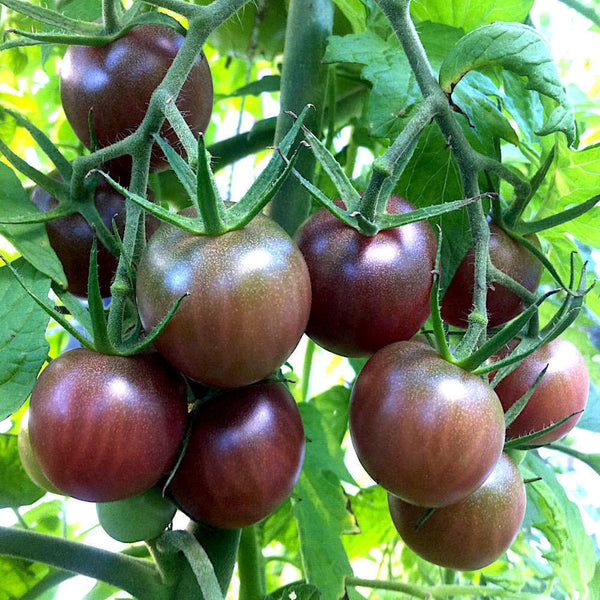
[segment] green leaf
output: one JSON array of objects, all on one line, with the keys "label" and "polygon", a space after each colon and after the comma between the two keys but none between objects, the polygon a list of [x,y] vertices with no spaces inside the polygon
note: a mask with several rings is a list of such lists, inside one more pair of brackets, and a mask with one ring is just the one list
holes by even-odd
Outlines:
[{"label": "green leaf", "polygon": [[347,426],[347,399],[345,410],[340,408],[340,398],[343,402],[342,392],[336,388],[331,388],[336,391],[328,392],[314,399],[315,403],[309,402],[301,403],[299,407],[304,425],[307,439],[307,449],[304,464],[305,469],[316,471],[331,471],[341,480],[355,484],[354,480],[348,471],[344,462],[344,454],[336,437],[340,432],[341,424],[334,425],[334,420],[344,420]]},{"label": "green leaf", "polygon": [[51,567],[38,563],[33,563],[29,561],[4,557],[0,557],[0,599],[5,600],[10,600],[23,597],[28,590],[32,588],[49,573]]},{"label": "green leaf", "polygon": [[[50,317],[36,304],[16,281],[8,268],[4,267],[0,269],[0,353],[3,359],[0,365],[0,421],[20,408],[29,395],[47,355],[49,347],[44,335]],[[40,297],[47,297],[50,286],[50,280],[21,259],[12,263],[34,292]]]},{"label": "green leaf", "polygon": [[527,16],[535,0],[481,0],[476,3],[468,2],[461,0],[414,0],[411,4],[411,13],[414,18],[424,21],[428,20],[460,28],[467,32],[480,26],[499,21],[513,21],[522,22]]},{"label": "green leaf", "polygon": [[322,598],[322,594],[317,587],[302,581],[297,581],[284,586],[276,590],[267,596],[264,600],[288,600],[292,599],[297,600],[318,600]]},{"label": "green leaf", "polygon": [[528,452],[521,466],[525,478],[541,477],[541,480],[531,483],[527,486],[528,496],[528,517],[533,527],[541,531],[551,544],[551,549],[543,553],[544,557],[551,565],[555,573],[571,597],[580,594],[584,597],[587,585],[593,577],[596,563],[593,540],[586,534],[579,509],[574,503],[570,501],[551,467],[534,452]]},{"label": "green leaf", "polygon": [[[17,250],[22,256],[38,270],[47,275],[63,287],[67,288],[67,281],[61,263],[50,245],[44,223],[22,225],[6,224],[0,223],[0,235],[4,236]],[[12,218],[40,212],[30,200],[17,176],[11,168],[5,164],[0,163],[0,219]]]},{"label": "green leaf", "polygon": [[368,488],[361,489],[360,492],[350,498],[352,512],[355,516],[359,531],[356,535],[344,536],[344,543],[351,560],[357,559],[368,555],[371,549],[375,547],[380,548],[398,539],[398,535],[389,515],[387,492],[377,484]]},{"label": "green leaf", "polygon": [[16,508],[34,503],[44,495],[45,491],[32,482],[23,467],[19,456],[17,439],[17,435],[5,434],[0,434],[0,508]]},{"label": "green leaf", "polygon": [[[431,205],[459,199],[463,196],[461,177],[456,163],[436,125],[431,125],[423,132],[416,149],[394,192],[406,198],[418,207]],[[444,215],[435,221],[441,225],[443,231],[442,244],[442,263],[447,266],[442,272],[441,288],[445,289],[458,265],[471,245],[470,229],[466,211],[458,210]]]},{"label": "green leaf", "polygon": [[575,141],[575,124],[573,111],[552,59],[550,50],[546,41],[539,32],[529,26],[513,23],[493,23],[479,28],[466,35],[454,45],[446,57],[440,69],[439,77],[440,83],[445,92],[450,93],[467,72],[488,67],[501,67],[528,79],[527,87],[556,101],[558,105],[549,116],[538,135],[546,135],[560,131],[566,135],[569,145]]},{"label": "green leaf", "polygon": [[600,600],[600,560],[596,565],[594,576],[589,586],[589,591],[588,600]]},{"label": "green leaf", "polygon": [[349,530],[349,514],[346,507],[347,501],[337,478],[329,471],[316,471],[312,469],[304,469],[292,497],[292,511],[298,525],[302,561],[308,581],[318,587],[323,593],[325,598],[341,598],[345,591],[344,581],[346,576],[352,575],[352,568],[340,537]]},{"label": "green leaf", "polygon": [[335,385],[324,392],[312,398],[310,402],[316,405],[322,417],[323,426],[328,436],[328,442],[330,451],[332,451],[332,443],[339,447],[344,438],[348,428],[348,420],[349,404],[351,392],[350,388],[340,385]]},{"label": "green leaf", "polygon": [[335,3],[351,24],[354,31],[360,33],[364,31],[366,27],[366,22],[367,18],[365,4],[359,0],[335,0]]},{"label": "green leaf", "polygon": [[297,522],[300,542],[300,551],[305,572],[308,582],[317,586],[326,598],[341,598],[344,594],[344,578],[353,573],[340,536],[355,530],[355,524],[347,508],[347,500],[340,483],[340,477],[335,473],[346,470],[337,458],[330,455],[327,446],[326,436],[319,412],[315,406],[307,403],[299,404],[305,426],[307,441],[306,455],[302,474],[292,496],[292,513]]}]

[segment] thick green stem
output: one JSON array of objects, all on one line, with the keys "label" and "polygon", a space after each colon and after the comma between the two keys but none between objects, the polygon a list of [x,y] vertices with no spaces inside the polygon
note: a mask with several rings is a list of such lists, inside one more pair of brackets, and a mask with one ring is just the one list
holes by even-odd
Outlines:
[{"label": "thick green stem", "polygon": [[265,568],[263,555],[258,540],[256,526],[251,526],[242,530],[238,555],[238,570],[240,583],[239,600],[263,600],[266,594]]},{"label": "thick green stem", "polygon": [[0,526],[0,554],[51,565],[62,570],[88,576],[125,590],[140,600],[168,600],[171,591],[162,583],[157,571],[150,561],[131,557],[53,536],[20,529]]},{"label": "thick green stem", "polygon": [[[275,146],[281,141],[291,126],[291,117],[283,112],[290,111],[298,115],[307,104],[315,105],[315,113],[307,125],[316,135],[320,134],[327,82],[327,67],[322,63],[327,37],[331,34],[333,23],[333,6],[331,0],[291,0],[289,4],[280,98],[281,113],[278,119],[274,142]],[[296,178],[289,177],[270,203],[269,210],[270,216],[292,234],[308,215],[311,201],[310,196],[301,186]],[[299,157],[296,163],[296,169],[309,181],[313,181],[315,170],[315,160],[312,152],[304,151]]]},{"label": "thick green stem", "polygon": [[105,33],[109,35],[117,33],[120,28],[120,24],[121,0],[102,0],[102,17]]}]

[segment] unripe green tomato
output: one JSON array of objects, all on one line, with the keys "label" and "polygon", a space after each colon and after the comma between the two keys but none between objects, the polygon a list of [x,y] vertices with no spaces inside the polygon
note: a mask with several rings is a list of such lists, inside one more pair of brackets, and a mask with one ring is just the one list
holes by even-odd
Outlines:
[{"label": "unripe green tomato", "polygon": [[30,439],[27,415],[21,423],[18,435],[18,450],[21,462],[25,471],[32,481],[41,488],[53,493],[61,495],[64,493],[52,484],[43,471],[38,459],[33,450]]},{"label": "unripe green tomato", "polygon": [[116,540],[125,543],[132,543],[152,539],[159,536],[171,522],[176,512],[176,508],[170,500],[163,496],[160,486],[155,486],[140,494],[130,498],[111,502],[97,503],[96,507],[99,523],[106,533]]}]

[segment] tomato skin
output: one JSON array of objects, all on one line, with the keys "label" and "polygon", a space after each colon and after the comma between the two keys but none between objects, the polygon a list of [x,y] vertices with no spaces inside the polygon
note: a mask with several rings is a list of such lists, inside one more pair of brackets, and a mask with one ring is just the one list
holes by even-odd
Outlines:
[{"label": "tomato skin", "polygon": [[[125,137],[137,129],[144,117],[152,94],[162,81],[185,38],[173,29],[164,25],[148,24],[137,26],[118,39],[102,47],[82,46],[70,46],[65,55],[61,72],[61,99],[66,116],[76,134],[86,147],[90,147],[90,134],[87,115],[92,111],[94,128],[100,147],[105,147]],[[213,97],[213,87],[210,68],[204,53],[197,59],[175,103],[195,136],[207,129],[212,111]],[[168,167],[167,159],[156,144],[152,152],[151,169],[158,170]],[[174,148],[181,152],[182,146],[171,126],[166,122],[160,132]],[[127,156],[111,161],[111,168],[126,172],[131,170],[131,157]]]},{"label": "tomato skin", "polygon": [[557,338],[543,345],[525,359],[517,368],[498,383],[495,389],[506,412],[531,387],[542,370],[548,365],[548,369],[525,407],[513,422],[507,427],[507,439],[513,439],[538,431],[555,423],[575,412],[579,412],[557,428],[531,441],[531,445],[549,444],[560,439],[573,429],[579,420],[587,402],[589,391],[589,373],[585,360],[576,346],[564,338]]},{"label": "tomato skin", "polygon": [[430,507],[439,507],[459,501],[480,486],[495,466],[502,451],[505,433],[502,407],[492,388],[480,378],[442,359],[434,350],[419,342],[399,342],[381,349],[369,359],[356,380],[351,396],[349,420],[351,437],[359,460],[369,475],[386,490],[413,504]]},{"label": "tomato skin", "polygon": [[[513,278],[531,292],[535,292],[539,285],[542,272],[542,266],[535,256],[492,222],[490,226],[490,235],[489,250],[492,263],[500,270]],[[470,249],[459,266],[443,298],[441,309],[442,319],[451,325],[463,328],[468,327],[468,316],[473,303],[474,261],[473,249]],[[487,295],[488,327],[497,327],[518,316],[524,309],[523,300],[517,295],[498,283],[488,286]],[[527,236],[530,241],[538,245],[540,244],[536,236]]]},{"label": "tomato skin", "polygon": [[[366,236],[337,219],[326,209],[322,208],[313,213],[297,232],[296,239],[308,265],[313,293],[313,299],[307,333],[317,344],[339,355],[353,357],[368,356],[390,343],[409,339],[417,333],[430,314],[430,295],[433,279],[437,241],[429,222],[423,221],[381,231],[374,236]],[[415,207],[403,198],[392,196],[387,205],[388,212],[396,214],[411,211]]]},{"label": "tomato skin", "polygon": [[187,293],[175,314],[154,343],[158,351],[181,372],[200,383],[224,387],[236,387],[246,385],[268,377],[282,365],[296,347],[305,329],[310,309],[311,295],[309,275],[302,255],[287,233],[267,217],[260,215],[245,227],[216,237],[194,235],[164,223],[151,238],[142,255],[137,274],[137,301],[143,325],[148,332],[166,315],[180,297]]},{"label": "tomato skin", "polygon": [[173,503],[162,495],[162,489],[158,486],[153,486],[141,494],[125,499],[112,502],[98,503],[96,509],[99,522],[104,531],[114,539],[123,543],[133,543],[153,539],[159,536],[171,522],[177,510]]},{"label": "tomato skin", "polygon": [[[88,296],[88,281],[90,258],[93,241],[93,231],[86,219],[78,212],[68,216],[46,222],[46,229],[50,243],[62,264],[68,283],[68,291],[76,296],[84,298]],[[104,224],[112,233],[114,224],[121,236],[124,232],[126,213],[125,197],[118,192],[105,180],[101,179],[98,183],[94,195],[95,205]],[[118,258],[99,242],[97,248],[98,275],[101,295],[105,298],[110,296],[110,287],[118,265]],[[31,200],[41,212],[46,212],[58,206],[58,200],[41,187],[36,186],[31,193]],[[146,215],[146,232],[148,237],[158,226],[159,221],[151,215]]]},{"label": "tomato skin", "polygon": [[18,434],[18,450],[20,459],[24,469],[32,481],[41,488],[47,491],[58,495],[62,495],[62,491],[52,484],[46,476],[32,447],[27,419],[25,417],[20,426]]},{"label": "tomato skin", "polygon": [[185,384],[181,376],[157,354],[143,354],[126,357],[103,355],[84,348],[76,348],[63,354],[50,363],[39,376],[31,395],[29,424],[32,447],[48,479],[66,494],[85,501],[106,502],[135,496],[153,486],[172,467],[185,432],[187,421],[187,400]]},{"label": "tomato skin", "polygon": [[388,495],[390,513],[394,524],[405,544],[421,557],[439,566],[462,571],[478,570],[489,565],[499,558],[514,542],[522,525],[526,507],[526,492],[522,477],[516,463],[503,453],[492,473],[478,489],[459,502],[436,510],[417,528],[428,509],[409,504],[394,496]]},{"label": "tomato skin", "polygon": [[262,520],[277,508],[291,493],[300,475],[305,451],[305,443],[303,423],[294,398],[283,383],[266,383],[230,390],[200,405],[195,412],[190,439],[183,458],[170,484],[169,490],[180,509],[193,519],[215,527],[228,529],[245,527]]}]

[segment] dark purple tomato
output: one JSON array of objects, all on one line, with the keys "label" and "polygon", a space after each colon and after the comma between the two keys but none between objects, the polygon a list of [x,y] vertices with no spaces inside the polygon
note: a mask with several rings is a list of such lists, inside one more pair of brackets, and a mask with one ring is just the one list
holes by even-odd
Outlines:
[{"label": "dark purple tomato", "polygon": [[182,296],[187,294],[175,314],[154,343],[158,351],[181,372],[200,383],[224,387],[234,387],[246,385],[269,376],[285,362],[297,345],[305,329],[310,309],[311,295],[309,275],[302,255],[290,237],[276,224],[265,216],[259,215],[243,228],[214,237],[194,235],[164,223],[151,238],[141,258],[137,276],[137,299],[142,322],[147,332],[155,327]]},{"label": "dark purple tomato", "polygon": [[32,447],[46,476],[55,486],[66,494],[85,501],[105,502],[123,499],[139,494],[153,486],[173,466],[187,426],[187,397],[185,384],[180,375],[157,354],[143,354],[126,357],[103,355],[81,347],[63,354],[51,362],[41,373],[34,387],[30,402],[29,427]]},{"label": "dark purple tomato", "polygon": [[525,359],[519,366],[496,385],[495,390],[503,406],[505,412],[528,391],[544,368],[549,367],[525,407],[513,422],[507,427],[507,439],[513,439],[530,434],[550,426],[574,413],[578,413],[553,430],[531,441],[531,445],[542,445],[557,441],[573,429],[579,420],[587,402],[589,391],[589,374],[585,360],[576,346],[564,338],[558,338],[543,345]]},{"label": "dark purple tomato", "polygon": [[480,378],[444,360],[431,348],[422,343],[406,341],[390,345],[377,352],[369,359],[356,380],[351,397],[349,418],[352,441],[358,457],[366,472],[386,490],[410,503],[430,507],[439,507],[457,502],[471,493],[489,476],[502,451],[505,434],[504,416],[500,402],[490,385]]},{"label": "dark purple tomato", "polygon": [[428,508],[411,505],[396,497],[388,495],[389,507],[392,520],[404,543],[422,558],[442,567],[463,571],[477,570],[486,567],[502,556],[515,540],[522,525],[526,507],[526,494],[524,482],[517,466],[507,454],[503,454],[487,479],[476,491],[457,503],[437,509],[422,523]]},{"label": "dark purple tomato", "polygon": [[[497,268],[511,277],[531,292],[535,292],[540,282],[542,271],[542,265],[534,255],[512,238],[494,223],[490,223],[490,234],[489,251],[492,264]],[[444,296],[441,308],[441,315],[444,321],[454,326],[464,328],[468,327],[468,316],[472,308],[473,300],[474,266],[474,251],[470,249],[459,266]],[[495,327],[503,324],[519,315],[524,309],[523,299],[500,284],[494,283],[488,286],[487,295],[488,327]],[[532,243],[540,244],[536,236],[527,236]]]},{"label": "dark purple tomato", "polygon": [[182,460],[171,482],[169,490],[178,506],[194,520],[220,528],[241,528],[257,522],[268,516],[289,496],[300,475],[305,451],[304,429],[300,413],[293,397],[283,383],[265,383],[227,391],[200,405],[195,411],[191,435]]},{"label": "dark purple tomato", "polygon": [[[136,26],[118,39],[102,47],[82,46],[70,46],[65,55],[61,73],[61,97],[64,110],[68,120],[79,139],[89,148],[91,139],[87,116],[92,111],[93,125],[100,147],[104,147],[122,139],[137,129],[145,116],[152,93],[162,81],[184,40],[182,35],[169,27],[155,24]],[[211,116],[213,100],[213,84],[209,65],[205,56],[200,54],[175,102],[195,136],[206,130]],[[150,168],[156,170],[169,166],[159,146],[154,146]],[[166,122],[160,133],[181,153],[182,147],[172,127]],[[111,168],[125,172],[130,171],[132,159],[128,156],[111,162]]]},{"label": "dark purple tomato", "polygon": [[[62,264],[68,283],[68,291],[79,297],[88,297],[88,277],[93,238],[93,232],[89,224],[81,214],[75,213],[68,216],[46,222],[46,229],[50,243]],[[125,198],[105,180],[101,179],[96,188],[94,197],[95,205],[104,224],[112,232],[114,223],[122,236],[125,227],[126,211]],[[118,258],[99,242],[98,244],[98,276],[102,298],[110,296],[110,286],[118,265]],[[55,208],[59,201],[38,185],[31,193],[31,199],[40,211],[45,212]],[[148,237],[158,226],[158,220],[149,214],[146,219]]]},{"label": "dark purple tomato", "polygon": [[[417,333],[430,314],[430,294],[432,286],[437,242],[432,229],[426,220],[382,231],[370,237],[343,223],[324,208],[316,211],[298,230],[296,239],[308,265],[313,293],[313,298],[307,334],[322,347],[338,355],[354,357],[367,356],[390,343],[409,339]],[[388,212],[393,214],[409,212],[415,207],[403,198],[392,196],[387,205]]]}]

